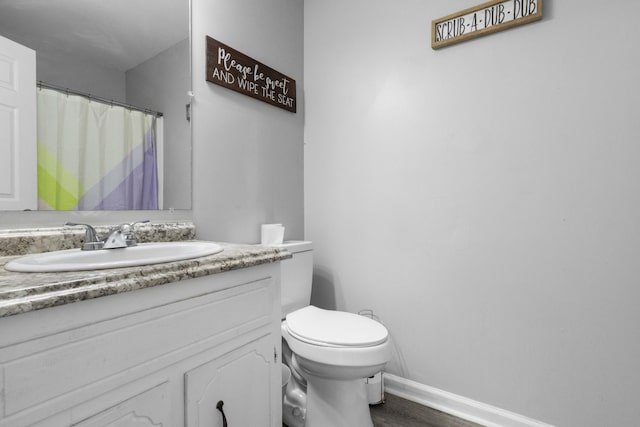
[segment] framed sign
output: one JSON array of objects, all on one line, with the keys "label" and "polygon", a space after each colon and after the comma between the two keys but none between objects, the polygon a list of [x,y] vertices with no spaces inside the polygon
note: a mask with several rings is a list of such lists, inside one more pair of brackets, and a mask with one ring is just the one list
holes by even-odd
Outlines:
[{"label": "framed sign", "polygon": [[296,81],[289,77],[214,39],[207,36],[206,41],[206,80],[210,82],[227,88],[291,112],[296,113]]},{"label": "framed sign", "polygon": [[432,48],[436,49],[473,38],[489,34],[534,21],[542,18],[542,0],[494,0],[432,21]]}]

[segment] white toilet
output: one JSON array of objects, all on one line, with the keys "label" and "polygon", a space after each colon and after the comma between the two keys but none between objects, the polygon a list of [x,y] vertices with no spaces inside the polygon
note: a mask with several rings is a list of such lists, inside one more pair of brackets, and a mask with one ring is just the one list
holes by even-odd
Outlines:
[{"label": "white toilet", "polygon": [[380,372],[392,356],[387,329],[381,324],[369,318],[350,313],[320,309],[310,305],[313,259],[312,242],[296,241],[277,245],[293,253],[293,258],[281,262],[283,359],[293,374],[287,386],[283,402],[283,421],[290,427],[372,427],[364,379]]}]

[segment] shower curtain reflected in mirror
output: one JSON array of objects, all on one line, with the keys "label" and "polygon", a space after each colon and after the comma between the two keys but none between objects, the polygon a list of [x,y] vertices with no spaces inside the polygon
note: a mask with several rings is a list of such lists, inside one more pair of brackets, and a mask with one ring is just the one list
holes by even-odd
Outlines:
[{"label": "shower curtain reflected in mirror", "polygon": [[37,112],[38,140],[38,208],[45,210],[109,210],[158,209],[158,180],[156,126],[162,121],[154,115],[92,100],[88,98],[44,88],[38,88]]}]

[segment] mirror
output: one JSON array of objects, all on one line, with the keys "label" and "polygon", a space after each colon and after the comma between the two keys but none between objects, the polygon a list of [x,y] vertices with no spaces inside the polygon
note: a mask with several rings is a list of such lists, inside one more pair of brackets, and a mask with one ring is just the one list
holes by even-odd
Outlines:
[{"label": "mirror", "polygon": [[36,79],[46,84],[74,92],[162,113],[162,146],[158,145],[158,196],[160,209],[191,209],[191,127],[187,117],[188,94],[191,89],[190,50],[190,0],[157,0],[153,2],[139,0],[0,0],[0,35],[26,46],[36,51]]}]

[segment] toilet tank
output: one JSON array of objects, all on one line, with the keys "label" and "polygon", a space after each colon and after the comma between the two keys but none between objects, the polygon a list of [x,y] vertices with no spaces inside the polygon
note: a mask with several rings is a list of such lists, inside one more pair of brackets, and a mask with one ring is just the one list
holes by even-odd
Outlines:
[{"label": "toilet tank", "polygon": [[283,243],[274,246],[287,249],[294,257],[281,261],[281,296],[282,318],[284,319],[287,314],[298,309],[310,305],[313,269],[313,253],[312,242],[306,241],[287,241]]}]

